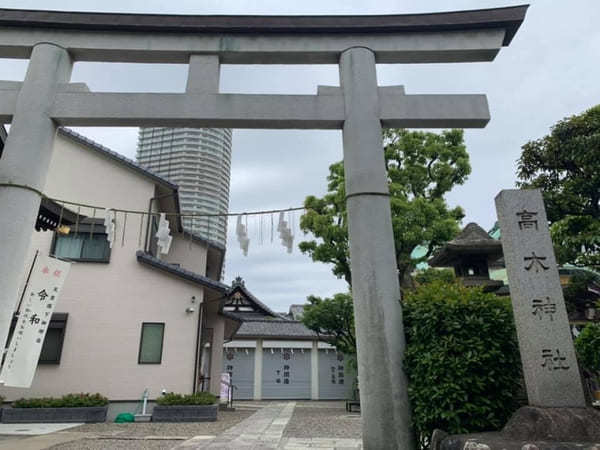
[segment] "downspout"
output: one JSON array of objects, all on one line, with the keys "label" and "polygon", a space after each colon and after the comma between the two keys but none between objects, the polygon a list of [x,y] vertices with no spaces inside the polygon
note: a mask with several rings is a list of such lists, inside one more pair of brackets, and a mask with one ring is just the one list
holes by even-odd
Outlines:
[{"label": "downspout", "polygon": [[203,298],[199,305],[199,315],[197,331],[196,342],[196,355],[194,369],[193,391],[194,395],[198,389],[198,369],[200,365],[201,361],[201,333],[203,326],[203,318],[204,302]]}]

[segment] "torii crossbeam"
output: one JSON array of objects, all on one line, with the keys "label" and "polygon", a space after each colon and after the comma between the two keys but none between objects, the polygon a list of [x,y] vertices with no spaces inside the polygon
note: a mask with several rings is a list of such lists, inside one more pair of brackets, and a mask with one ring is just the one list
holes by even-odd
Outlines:
[{"label": "torii crossbeam", "polygon": [[[406,95],[402,87],[377,87],[375,63],[422,63],[492,61],[502,46],[508,46],[525,16],[527,6],[505,8],[432,14],[373,16],[188,16],[60,12],[0,9],[0,58],[30,58],[24,83],[0,82],[0,123],[12,123],[0,164],[0,235],[3,243],[0,255],[0,343],[5,343],[16,300],[50,159],[57,126],[136,126],[329,129],[342,129],[355,312],[364,449],[413,449],[406,381],[402,368],[404,337],[388,191],[381,136],[382,127],[440,128],[445,127],[484,127],[490,118],[485,95]],[[339,64],[341,87],[319,87],[317,95],[262,95],[220,94],[219,89],[219,64]],[[93,93],[83,84],[69,84],[72,63],[86,61],[190,64],[186,92],[169,94]]]}]

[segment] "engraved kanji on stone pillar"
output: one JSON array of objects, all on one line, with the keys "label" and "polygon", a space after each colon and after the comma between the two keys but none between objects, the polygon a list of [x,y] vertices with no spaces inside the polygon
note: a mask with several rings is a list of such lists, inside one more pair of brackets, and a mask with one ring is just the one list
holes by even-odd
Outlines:
[{"label": "engraved kanji on stone pillar", "polygon": [[501,233],[501,237],[521,355],[529,404],[540,407],[585,407],[585,401],[556,262],[543,201],[540,190],[503,190],[495,199]]}]

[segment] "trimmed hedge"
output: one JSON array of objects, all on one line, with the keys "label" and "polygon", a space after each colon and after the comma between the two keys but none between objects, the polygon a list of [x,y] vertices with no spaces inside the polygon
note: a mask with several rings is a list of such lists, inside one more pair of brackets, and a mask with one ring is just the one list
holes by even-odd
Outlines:
[{"label": "trimmed hedge", "polygon": [[600,375],[600,323],[588,323],[583,329],[575,341],[575,346],[579,360],[583,367],[588,371],[596,376]]},{"label": "trimmed hedge", "polygon": [[168,393],[156,399],[156,403],[162,406],[185,405],[214,405],[217,401],[217,397],[210,393],[206,392],[198,392],[194,394],[186,394]]},{"label": "trimmed hedge", "polygon": [[486,293],[476,288],[466,288],[458,283],[433,282],[419,286],[415,291],[407,293],[404,306],[404,319],[407,344],[405,360],[405,369],[409,382],[409,395],[413,412],[413,422],[421,448],[428,448],[430,435],[437,428],[453,434],[499,430],[518,407],[516,399],[521,385],[521,363],[511,307],[509,299]]},{"label": "trimmed hedge", "polygon": [[71,393],[58,398],[47,397],[45,398],[31,398],[27,399],[23,398],[14,401],[12,405],[13,408],[61,408],[84,407],[98,407],[108,405],[109,401],[107,398],[98,393],[94,394],[84,393]]}]

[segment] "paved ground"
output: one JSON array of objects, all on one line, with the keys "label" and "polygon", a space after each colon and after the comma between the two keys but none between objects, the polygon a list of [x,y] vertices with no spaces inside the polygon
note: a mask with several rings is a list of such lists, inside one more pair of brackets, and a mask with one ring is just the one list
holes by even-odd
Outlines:
[{"label": "paved ground", "polygon": [[134,437],[153,436],[175,436],[192,437],[198,435],[217,435],[252,415],[257,409],[237,409],[234,411],[218,411],[218,420],[215,422],[187,423],[164,423],[158,422],[136,423],[107,423],[85,424],[72,429],[71,431],[90,433],[104,437],[115,436],[130,436]]},{"label": "paved ground", "polygon": [[81,425],[67,430],[34,437],[20,436],[0,436],[0,449],[39,450],[43,449],[64,450],[102,450],[106,449],[151,450],[193,450],[198,449],[245,450],[279,449],[296,450],[318,448],[323,449],[361,449],[360,433],[361,423],[359,414],[346,414],[343,402],[290,402],[238,402],[234,412],[219,411],[219,421],[210,423],[140,423],[120,424],[110,423]]},{"label": "paved ground", "polygon": [[130,449],[169,450],[183,442],[195,436],[201,435],[214,437],[225,431],[236,424],[251,416],[256,410],[239,410],[228,412],[219,411],[219,420],[215,422],[189,423],[127,423],[123,424],[111,423],[88,424],[77,427],[71,431],[86,433],[86,438],[49,447],[54,450],[87,450]]},{"label": "paved ground", "polygon": [[343,404],[339,402],[327,404],[318,402],[287,403],[270,403],[256,413],[225,432],[213,438],[206,436],[199,436],[182,443],[176,449],[181,450],[210,449],[231,450],[246,449],[250,450],[277,449],[296,450],[318,448],[323,449],[362,449],[360,437],[360,416],[346,413]]},{"label": "paved ground", "polygon": [[344,408],[339,405],[332,405],[320,406],[303,403],[296,406],[293,415],[286,428],[284,433],[284,437],[305,438],[342,438],[361,439],[361,418],[359,414],[353,413],[347,413]]},{"label": "paved ground", "polygon": [[83,425],[80,423],[48,423],[20,424],[0,423],[0,436],[13,435],[22,435],[26,436],[28,435],[32,436],[51,433],[59,431],[63,431]]}]

